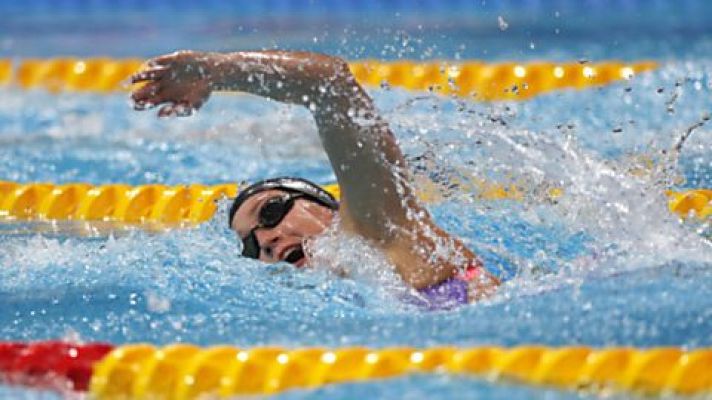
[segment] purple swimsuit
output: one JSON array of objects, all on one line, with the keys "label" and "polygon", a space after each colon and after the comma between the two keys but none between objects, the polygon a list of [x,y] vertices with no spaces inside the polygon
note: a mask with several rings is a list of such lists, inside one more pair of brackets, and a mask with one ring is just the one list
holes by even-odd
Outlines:
[{"label": "purple swimsuit", "polygon": [[420,306],[429,310],[448,310],[468,303],[468,282],[478,277],[482,271],[479,266],[468,266],[465,271],[457,275],[438,284],[434,285],[418,290],[419,296],[413,300],[413,304]]},{"label": "purple swimsuit", "polygon": [[418,303],[429,310],[447,310],[468,303],[468,283],[458,277],[454,277],[435,285],[422,289],[418,290],[422,297]]}]

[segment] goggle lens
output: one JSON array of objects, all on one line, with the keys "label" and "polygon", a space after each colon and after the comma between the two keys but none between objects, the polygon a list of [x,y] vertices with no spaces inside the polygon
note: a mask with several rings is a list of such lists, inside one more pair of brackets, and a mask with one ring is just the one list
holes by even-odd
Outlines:
[{"label": "goggle lens", "polygon": [[282,220],[293,206],[293,201],[291,197],[287,198],[285,197],[278,197],[270,199],[260,209],[258,218],[260,227],[271,228],[277,226]]},{"label": "goggle lens", "polygon": [[249,235],[242,239],[243,246],[242,255],[245,257],[256,259],[259,259],[260,251],[260,247],[254,232],[253,230]]},{"label": "goggle lens", "polygon": [[254,227],[246,237],[242,239],[243,247],[242,255],[250,258],[259,259],[261,249],[257,238],[255,234],[256,230],[262,228],[273,228],[280,224],[284,218],[292,208],[296,199],[304,197],[309,198],[303,194],[293,194],[289,195],[274,197],[266,201],[260,209],[258,215],[258,225]]}]

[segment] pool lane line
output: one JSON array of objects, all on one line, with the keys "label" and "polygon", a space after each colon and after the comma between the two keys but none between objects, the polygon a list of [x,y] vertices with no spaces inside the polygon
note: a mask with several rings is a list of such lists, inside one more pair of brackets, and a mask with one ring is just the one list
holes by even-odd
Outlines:
[{"label": "pool lane line", "polygon": [[[637,74],[657,68],[657,63],[648,60],[629,62],[610,60],[595,62],[555,62],[547,61],[490,63],[475,60],[465,61],[410,61],[406,60],[390,61],[361,60],[349,62],[351,71],[360,83],[371,86],[387,86],[463,97],[478,101],[525,100],[540,94],[563,89],[581,89],[601,86],[634,78]],[[41,88],[54,93],[65,91],[106,93],[129,89],[128,77],[140,69],[143,59],[86,58],[82,59],[65,57],[48,59],[23,59],[16,62],[9,59],[0,59],[0,85],[10,85],[23,89]]]},{"label": "pool lane line", "polygon": [[599,393],[632,392],[642,395],[692,395],[709,393],[712,388],[712,348],[686,349],[674,347],[656,347],[652,348],[567,346],[557,347],[527,345],[511,347],[487,346],[461,348],[450,346],[424,348],[392,347],[375,349],[366,347],[308,348],[257,347],[244,349],[226,345],[203,348],[181,343],[158,347],[147,344],[133,344],[118,346],[102,343],[75,344],[56,341],[35,342],[0,342],[0,381],[5,384],[61,391],[88,391],[97,399],[129,398],[174,399],[192,399],[207,395],[222,397],[272,394],[295,388],[312,389],[331,384],[379,380],[411,374],[445,373],[472,376],[494,382],[505,382]]},{"label": "pool lane line", "polygon": [[[133,186],[122,184],[91,185],[86,183],[53,184],[49,183],[19,183],[0,180],[0,221],[98,221],[142,227],[164,229],[192,226],[209,220],[216,213],[218,200],[235,197],[237,190],[237,184],[204,185],[200,184],[175,185],[151,184]],[[460,190],[470,193],[482,201],[507,200],[518,201],[536,195],[539,201],[556,201],[566,195],[563,189],[551,188],[543,190],[534,189],[534,194],[526,192],[525,188],[514,185],[505,185],[476,180],[460,183]],[[690,189],[679,191],[666,191],[669,210],[684,218],[695,218],[702,220],[712,217],[712,189]],[[436,190],[418,192],[420,199],[428,204],[440,200]],[[338,198],[340,194],[337,184],[323,186]]]}]

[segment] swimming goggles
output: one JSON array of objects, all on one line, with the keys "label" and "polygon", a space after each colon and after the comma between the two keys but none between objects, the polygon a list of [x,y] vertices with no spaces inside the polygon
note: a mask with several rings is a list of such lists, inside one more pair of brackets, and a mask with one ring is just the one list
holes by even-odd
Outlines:
[{"label": "swimming goggles", "polygon": [[305,198],[311,201],[317,202],[308,195],[301,193],[289,193],[282,195],[273,197],[269,199],[263,204],[258,213],[258,224],[250,230],[249,234],[242,239],[243,246],[242,255],[250,258],[259,259],[261,250],[261,247],[255,233],[258,229],[267,228],[273,228],[280,224],[285,217],[293,207],[296,200],[301,198]]},{"label": "swimming goggles", "polygon": [[339,204],[333,196],[322,188],[312,182],[301,178],[287,177],[280,177],[263,180],[255,183],[240,192],[235,198],[229,210],[228,217],[228,226],[232,227],[234,217],[237,211],[246,200],[256,194],[268,190],[276,189],[290,193],[302,193],[308,196],[312,200],[332,210],[338,210]]}]

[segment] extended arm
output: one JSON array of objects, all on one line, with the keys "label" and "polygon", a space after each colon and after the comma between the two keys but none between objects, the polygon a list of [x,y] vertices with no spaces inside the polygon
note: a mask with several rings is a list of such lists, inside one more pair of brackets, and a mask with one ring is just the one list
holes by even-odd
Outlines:
[{"label": "extended arm", "polygon": [[418,204],[411,187],[404,159],[393,134],[378,114],[370,98],[354,78],[345,62],[338,58],[319,54],[302,52],[262,51],[258,52],[239,52],[230,54],[181,52],[157,58],[149,62],[149,67],[134,77],[134,81],[147,81],[146,85],[133,94],[138,109],[165,103],[158,115],[184,115],[201,106],[212,90],[233,90],[251,93],[279,101],[307,106],[314,116],[322,142],[341,188],[342,195],[340,213],[344,227],[373,241],[385,250],[406,282],[417,288],[433,285],[454,275],[455,264],[446,260],[432,260],[439,240],[447,239],[455,242],[454,249],[466,259],[476,263],[476,257],[463,245],[434,224],[425,209]]},{"label": "extended arm", "polygon": [[[407,225],[407,210],[416,208],[405,174],[403,157],[388,126],[377,114],[370,98],[352,76],[346,63],[337,58],[320,54],[299,52],[263,51],[224,54],[183,52],[153,60],[153,68],[143,72],[143,77],[154,79],[133,96],[138,105],[143,106],[144,97],[160,88],[167,90],[175,89],[161,84],[170,79],[192,87],[189,95],[206,96],[211,90],[231,90],[251,93],[283,102],[304,105],[312,111],[324,146],[342,190],[342,204],[346,205],[343,217],[354,224],[353,228],[370,239],[388,242],[389,234],[388,224]],[[160,110],[161,115],[183,114],[202,105],[203,98],[176,98],[175,93],[165,93],[152,98],[154,104],[170,99],[170,103]]]}]

